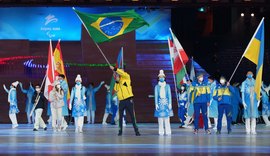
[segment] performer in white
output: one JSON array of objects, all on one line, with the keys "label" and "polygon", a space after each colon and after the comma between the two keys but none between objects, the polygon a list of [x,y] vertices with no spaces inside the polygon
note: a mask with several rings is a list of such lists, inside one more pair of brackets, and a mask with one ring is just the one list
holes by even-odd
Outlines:
[{"label": "performer in white", "polygon": [[83,131],[82,132],[84,121],[84,116],[86,116],[86,105],[85,100],[86,98],[85,94],[86,92],[86,88],[81,84],[82,80],[81,76],[79,75],[78,74],[75,80],[76,84],[73,88],[72,88],[70,100],[70,104],[72,104],[72,116],[74,117],[75,123],[75,132],[78,133],[78,132],[82,133]]},{"label": "performer in white", "polygon": [[5,85],[5,83],[3,86],[5,90],[8,94],[8,101],[10,105],[9,113],[9,117],[12,123],[12,128],[14,128],[18,127],[18,124],[16,114],[20,112],[19,111],[17,104],[17,98],[16,91],[17,85],[20,83],[17,81],[15,82],[13,82],[10,87],[10,90],[7,89]]},{"label": "performer in white", "polygon": [[[158,118],[159,128],[159,135],[164,135],[164,134],[168,135],[172,135],[171,134],[170,117],[173,116],[172,106],[172,102],[170,86],[167,83],[166,85],[165,77],[166,77],[163,70],[160,70],[159,72],[158,79],[158,83],[155,87],[155,111],[154,116]],[[164,122],[165,124],[165,133],[164,130]]]},{"label": "performer in white", "polygon": [[54,83],[54,87],[52,91],[50,92],[49,99],[51,105],[52,121],[52,125],[54,132],[59,131],[61,131],[61,127],[64,127],[62,126],[63,120],[62,122],[63,117],[62,110],[64,106],[64,91],[61,87],[60,82],[56,80]]},{"label": "performer in white", "polygon": [[112,96],[110,90],[110,86],[106,84],[104,85],[106,89],[106,101],[105,110],[102,123],[103,125],[107,125],[106,121],[110,113],[111,115],[112,113],[111,109],[112,101]]}]

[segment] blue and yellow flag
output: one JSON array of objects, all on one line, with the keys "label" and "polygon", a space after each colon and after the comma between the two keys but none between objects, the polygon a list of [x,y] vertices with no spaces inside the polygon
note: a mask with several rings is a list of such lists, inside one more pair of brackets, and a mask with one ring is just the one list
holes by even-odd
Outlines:
[{"label": "blue and yellow flag", "polygon": [[141,27],[145,25],[149,25],[142,17],[133,10],[129,10],[124,12],[118,12],[99,14],[91,14],[85,13],[78,11],[73,8],[91,37],[96,43],[100,43],[112,40],[113,39],[124,34],[132,31]]},{"label": "blue and yellow flag", "polygon": [[245,51],[243,56],[245,57],[257,65],[256,70],[256,76],[255,87],[255,91],[257,95],[257,100],[261,99],[260,98],[260,91],[262,83],[263,64],[264,56],[264,18],[263,18],[260,23],[249,44]]}]

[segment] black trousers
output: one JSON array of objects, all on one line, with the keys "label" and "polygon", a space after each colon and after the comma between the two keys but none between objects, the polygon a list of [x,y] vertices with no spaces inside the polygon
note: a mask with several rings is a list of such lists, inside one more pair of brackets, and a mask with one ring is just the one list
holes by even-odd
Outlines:
[{"label": "black trousers", "polygon": [[129,113],[131,118],[135,133],[136,132],[138,131],[138,128],[136,124],[136,121],[134,109],[134,105],[133,98],[127,98],[129,99],[121,100],[120,99],[119,106],[119,125],[120,131],[122,131],[123,123],[123,116],[124,110]]}]

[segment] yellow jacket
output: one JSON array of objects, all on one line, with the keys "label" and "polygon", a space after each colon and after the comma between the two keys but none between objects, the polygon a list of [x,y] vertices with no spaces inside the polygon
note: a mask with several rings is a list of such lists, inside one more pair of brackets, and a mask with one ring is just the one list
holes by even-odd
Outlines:
[{"label": "yellow jacket", "polygon": [[130,75],[122,70],[122,69],[115,68],[116,73],[119,74],[120,78],[119,76],[119,82],[116,82],[114,88],[114,89],[116,92],[117,96],[119,100],[124,100],[126,99],[134,96],[132,92],[132,88],[131,83]]}]

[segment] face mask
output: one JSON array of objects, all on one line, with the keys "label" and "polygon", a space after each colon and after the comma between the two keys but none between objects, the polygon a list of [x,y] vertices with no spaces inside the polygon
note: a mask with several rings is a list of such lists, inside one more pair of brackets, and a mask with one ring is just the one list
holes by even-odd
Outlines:
[{"label": "face mask", "polygon": [[160,83],[161,82],[164,82],[165,80],[165,78],[159,78]]},{"label": "face mask", "polygon": [[82,83],[79,81],[77,81],[76,84],[79,85]]},{"label": "face mask", "polygon": [[38,92],[40,92],[40,88],[38,88],[34,89]]},{"label": "face mask", "polygon": [[225,84],[225,80],[223,79],[221,79],[220,82],[221,84]]},{"label": "face mask", "polygon": [[63,79],[60,79],[59,82],[63,82]]},{"label": "face mask", "polygon": [[186,87],[181,87],[181,90],[184,90],[185,88]]},{"label": "face mask", "polygon": [[198,79],[201,83],[203,81],[203,77],[201,77]]},{"label": "face mask", "polygon": [[247,78],[251,79],[253,76],[254,75],[251,74],[247,75]]}]

